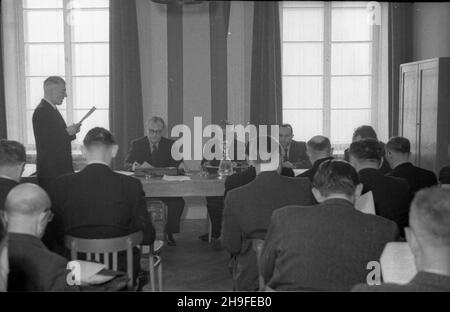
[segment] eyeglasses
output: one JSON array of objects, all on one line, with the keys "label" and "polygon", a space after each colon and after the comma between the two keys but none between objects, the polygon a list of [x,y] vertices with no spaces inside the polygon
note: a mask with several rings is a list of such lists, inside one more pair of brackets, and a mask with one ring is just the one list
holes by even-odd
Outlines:
[{"label": "eyeglasses", "polygon": [[148,131],[150,135],[156,135],[154,134],[160,135],[162,132],[162,130],[155,130],[152,129],[148,130]]}]

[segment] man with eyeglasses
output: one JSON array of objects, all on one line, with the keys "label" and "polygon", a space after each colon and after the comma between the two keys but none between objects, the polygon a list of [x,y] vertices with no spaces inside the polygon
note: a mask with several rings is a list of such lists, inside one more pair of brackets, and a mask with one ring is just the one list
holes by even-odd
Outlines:
[{"label": "man with eyeglasses", "polygon": [[7,224],[8,238],[9,269],[8,284],[8,291],[76,291],[80,289],[76,286],[69,286],[66,279],[69,272],[66,259],[48,250],[41,240],[48,223],[52,220],[53,215],[50,209],[51,203],[49,197],[43,189],[34,184],[25,183],[14,187],[9,193],[6,199],[5,206],[5,213],[3,216],[3,222]]},{"label": "man with eyeglasses", "polygon": [[[152,117],[146,124],[147,136],[134,140],[132,143],[126,159],[125,168],[128,170],[132,169],[136,163],[141,165],[145,162],[154,167],[166,168],[169,167],[179,167],[182,162],[174,159],[171,152],[172,146],[175,141],[163,136],[163,133],[166,127],[163,119],[159,117]],[[169,246],[175,246],[176,243],[172,234],[180,232],[180,219],[184,209],[185,203],[183,197],[165,197],[159,199],[163,201],[168,207],[167,223],[165,227],[165,238]]]}]

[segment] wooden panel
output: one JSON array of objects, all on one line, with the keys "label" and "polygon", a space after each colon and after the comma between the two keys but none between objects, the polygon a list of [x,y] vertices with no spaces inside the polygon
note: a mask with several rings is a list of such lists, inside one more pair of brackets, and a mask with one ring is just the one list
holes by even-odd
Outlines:
[{"label": "wooden panel", "polygon": [[409,139],[411,143],[412,162],[416,164],[418,163],[417,125],[418,121],[418,116],[417,112],[418,108],[417,102],[418,76],[418,65],[415,64],[411,65],[401,65],[400,90],[400,127],[399,135],[403,136]]},{"label": "wooden panel", "polygon": [[439,170],[444,166],[450,163],[450,88],[450,58],[439,58],[439,66],[438,107],[437,140],[439,143],[437,146],[436,165],[436,169]]},{"label": "wooden panel", "polygon": [[438,85],[438,68],[436,62],[430,62],[419,65],[419,91],[420,93],[419,102],[421,114],[419,119],[420,127],[420,131],[419,144],[420,148],[419,153],[419,166],[429,170],[435,171],[436,160],[437,128],[437,119],[438,101],[437,97]]}]

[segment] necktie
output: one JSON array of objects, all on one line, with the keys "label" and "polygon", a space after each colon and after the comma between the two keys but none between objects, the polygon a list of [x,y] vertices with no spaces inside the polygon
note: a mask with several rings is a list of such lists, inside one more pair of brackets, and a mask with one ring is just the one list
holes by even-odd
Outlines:
[{"label": "necktie", "polygon": [[286,149],[284,149],[283,162],[287,162],[288,160],[288,150]]},{"label": "necktie", "polygon": [[155,156],[158,148],[156,144],[152,144],[151,149],[151,153],[153,158]]}]

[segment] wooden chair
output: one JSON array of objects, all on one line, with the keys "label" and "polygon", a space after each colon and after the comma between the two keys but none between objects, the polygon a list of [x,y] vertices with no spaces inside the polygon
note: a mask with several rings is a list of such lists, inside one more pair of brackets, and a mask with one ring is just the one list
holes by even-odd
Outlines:
[{"label": "wooden chair", "polygon": [[163,235],[165,234],[164,231],[167,221],[168,209],[167,205],[162,201],[157,199],[147,199],[147,209],[151,217],[152,223],[155,224],[156,218],[158,214],[161,216],[161,220],[163,224]]},{"label": "wooden chair", "polygon": [[259,289],[260,291],[264,291],[265,288],[264,281],[263,277],[260,272],[260,258],[264,245],[264,240],[260,239],[252,239],[252,249],[255,251],[257,259],[258,274],[259,282]]},{"label": "wooden chair", "polygon": [[[129,278],[128,286],[131,290],[134,284],[133,271],[133,247],[140,245],[143,239],[143,235],[141,231],[122,237],[103,239],[90,239],[78,238],[71,236],[65,236],[65,247],[70,249],[71,253],[71,259],[76,261],[78,253],[85,253],[87,261],[92,261],[101,262],[101,255],[103,255],[103,264],[109,269],[117,271],[118,269],[118,253],[122,251],[126,251],[127,256],[127,275]],[[150,284],[153,285],[152,289],[154,292],[155,286],[155,275],[154,268],[158,266],[158,273],[160,290],[162,290],[162,263],[159,255],[154,255],[153,252],[154,247],[152,245],[150,256],[150,269]],[[112,267],[110,264],[110,255],[112,255]],[[162,246],[157,248],[159,251]]]}]

